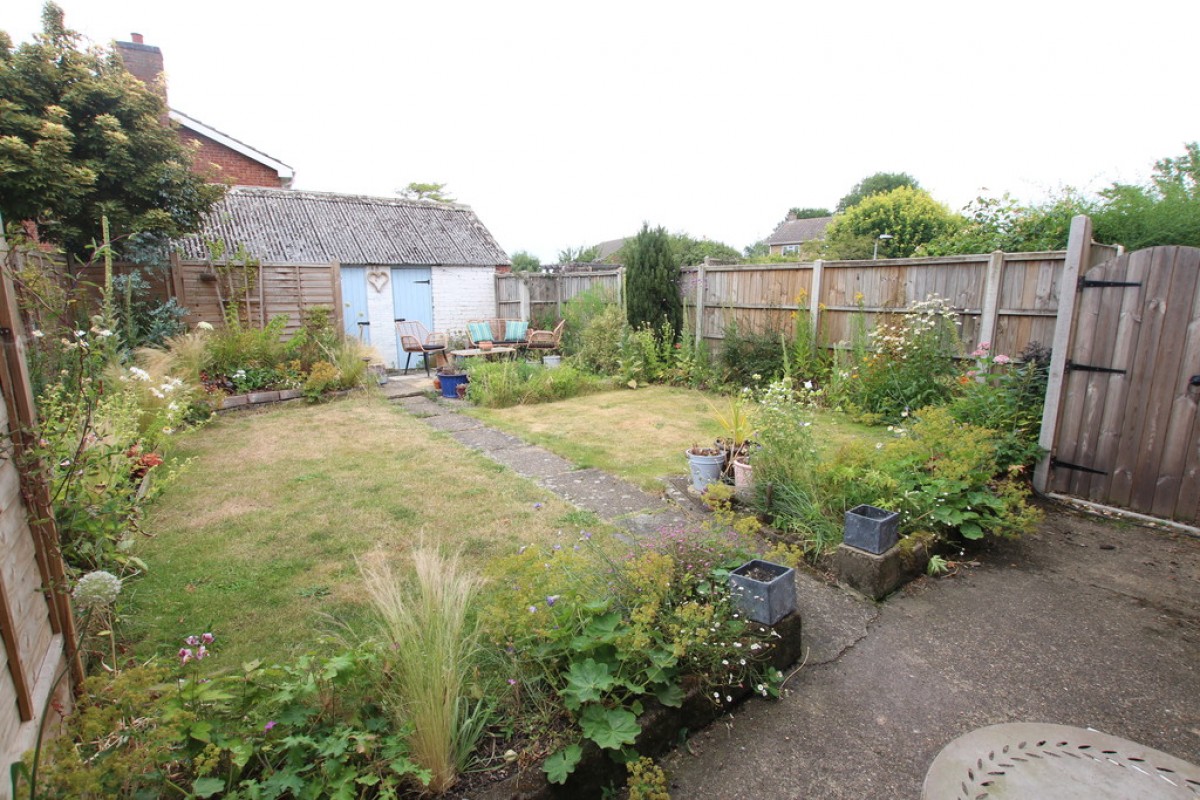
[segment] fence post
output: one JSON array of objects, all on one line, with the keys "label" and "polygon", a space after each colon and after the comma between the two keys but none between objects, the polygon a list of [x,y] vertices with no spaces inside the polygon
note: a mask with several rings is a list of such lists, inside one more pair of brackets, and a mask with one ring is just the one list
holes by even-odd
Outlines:
[{"label": "fence post", "polygon": [[698,349],[702,343],[704,338],[704,310],[705,288],[705,266],[702,264],[696,266],[696,276],[695,299],[694,303],[695,311],[695,344]]},{"label": "fence post", "polygon": [[987,267],[984,292],[982,301],[980,322],[975,347],[984,342],[994,342],[999,314],[999,296],[1005,260],[1005,252],[997,250],[991,253]]},{"label": "fence post", "polygon": [[818,259],[813,262],[812,274],[810,284],[809,309],[810,324],[812,329],[812,340],[815,347],[820,347],[821,343],[819,339],[820,333],[820,320],[821,298],[824,260]]},{"label": "fence post", "polygon": [[1060,296],[1039,441],[1043,454],[1035,469],[1033,482],[1036,492],[1045,493],[1047,489],[1051,458],[1054,452],[1057,429],[1063,396],[1064,380],[1074,329],[1074,319],[1079,293],[1079,280],[1086,259],[1090,258],[1090,246],[1092,235],[1092,223],[1087,215],[1077,215],[1072,220],[1059,291]]}]

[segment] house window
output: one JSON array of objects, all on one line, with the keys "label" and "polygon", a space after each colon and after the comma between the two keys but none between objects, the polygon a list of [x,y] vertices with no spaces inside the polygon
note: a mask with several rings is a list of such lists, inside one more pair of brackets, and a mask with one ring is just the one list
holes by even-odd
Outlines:
[{"label": "house window", "polygon": [[782,245],[782,254],[794,254],[799,252],[799,245],[795,244],[791,244],[787,245]]}]

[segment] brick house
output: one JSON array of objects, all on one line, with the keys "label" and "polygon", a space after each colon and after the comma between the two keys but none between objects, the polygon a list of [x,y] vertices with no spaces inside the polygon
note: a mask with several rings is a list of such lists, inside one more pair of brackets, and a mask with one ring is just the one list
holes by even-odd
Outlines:
[{"label": "brick house", "polygon": [[[169,109],[169,119],[174,123],[182,141],[193,148],[193,170],[207,176],[214,173],[218,181],[235,185],[280,188],[291,188],[295,172],[290,166],[176,109]],[[127,70],[135,77],[167,99],[166,85],[163,76],[163,58],[160,48],[144,44],[142,34],[133,33],[131,42],[116,42],[115,46]]]}]

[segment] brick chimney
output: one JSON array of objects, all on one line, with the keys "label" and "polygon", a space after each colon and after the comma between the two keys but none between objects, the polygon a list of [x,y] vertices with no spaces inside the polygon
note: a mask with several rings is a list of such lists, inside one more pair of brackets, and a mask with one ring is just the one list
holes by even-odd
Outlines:
[{"label": "brick chimney", "polygon": [[163,58],[160,48],[144,44],[143,36],[139,33],[131,33],[132,42],[116,42],[115,46],[127,70],[159,95],[166,101],[166,85],[163,76]]}]

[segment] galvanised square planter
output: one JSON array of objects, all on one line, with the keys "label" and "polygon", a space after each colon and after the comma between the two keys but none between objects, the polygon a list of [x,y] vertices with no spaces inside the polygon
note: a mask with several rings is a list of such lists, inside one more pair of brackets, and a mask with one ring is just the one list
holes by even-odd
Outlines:
[{"label": "galvanised square planter", "polygon": [[796,609],[795,572],[792,568],[759,559],[754,559],[739,567],[730,574],[730,586],[736,608],[753,621],[765,625],[774,625]]},{"label": "galvanised square planter", "polygon": [[845,513],[845,523],[843,540],[845,544],[874,554],[882,554],[898,543],[899,513],[864,504],[851,509]]}]

